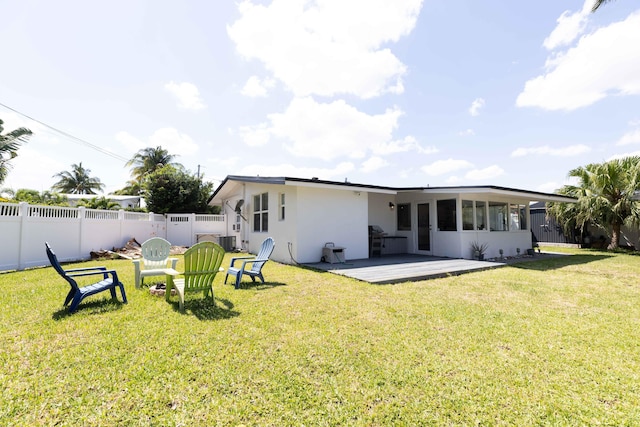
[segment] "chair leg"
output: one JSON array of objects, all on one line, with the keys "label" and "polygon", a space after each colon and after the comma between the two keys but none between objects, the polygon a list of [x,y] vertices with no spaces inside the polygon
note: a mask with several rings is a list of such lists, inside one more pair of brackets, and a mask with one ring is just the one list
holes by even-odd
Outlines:
[{"label": "chair leg", "polygon": [[119,285],[121,293],[123,299],[123,303],[127,304],[127,300],[124,288],[124,285],[121,283],[119,283]]},{"label": "chair leg", "polygon": [[74,295],[75,292],[73,288],[72,288],[67,295],[64,303],[63,306],[67,306],[72,299]]}]

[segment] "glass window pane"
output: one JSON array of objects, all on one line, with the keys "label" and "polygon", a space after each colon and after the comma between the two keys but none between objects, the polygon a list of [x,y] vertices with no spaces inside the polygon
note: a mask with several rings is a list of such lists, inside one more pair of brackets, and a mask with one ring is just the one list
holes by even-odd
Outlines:
[{"label": "glass window pane", "polygon": [[263,212],[262,215],[262,227],[261,231],[266,232],[268,231],[268,214],[267,212]]},{"label": "glass window pane", "polygon": [[255,213],[257,214],[254,214],[254,225],[253,230],[254,232],[258,232],[261,231],[260,220],[261,216],[259,213]]},{"label": "glass window pane", "polygon": [[438,227],[439,231],[457,231],[456,220],[456,199],[448,199],[446,200],[441,200],[437,201],[437,219]]},{"label": "glass window pane", "polygon": [[474,230],[473,223],[473,202],[469,200],[462,200],[462,214],[463,230]]},{"label": "glass window pane", "polygon": [[411,230],[411,215],[410,204],[397,204],[397,230]]},{"label": "glass window pane", "polygon": [[513,204],[511,205],[510,206],[510,216],[509,229],[512,230],[520,230],[521,228],[520,224],[519,205]]},{"label": "glass window pane", "polygon": [[262,201],[261,210],[268,210],[268,193],[263,193],[262,196]]},{"label": "glass window pane", "polygon": [[484,201],[476,201],[476,226],[477,230],[485,230],[486,228],[486,205]]},{"label": "glass window pane", "polygon": [[256,195],[255,197],[254,195],[254,204],[253,208],[254,212],[258,212],[261,210],[261,206],[260,203],[261,199],[260,195]]},{"label": "glass window pane", "polygon": [[520,212],[520,220],[521,228],[522,230],[526,230],[528,228],[526,220],[526,206],[524,205],[519,205]]},{"label": "glass window pane", "polygon": [[507,231],[508,207],[507,203],[499,202],[495,202],[489,201],[489,215],[490,231]]}]

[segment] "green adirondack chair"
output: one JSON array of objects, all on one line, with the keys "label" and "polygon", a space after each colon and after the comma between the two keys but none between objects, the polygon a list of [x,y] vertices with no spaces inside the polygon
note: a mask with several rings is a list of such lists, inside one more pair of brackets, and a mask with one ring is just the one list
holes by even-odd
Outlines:
[{"label": "green adirondack chair", "polygon": [[[179,298],[180,310],[184,310],[185,293],[202,291],[205,298],[210,297],[215,304],[213,288],[213,281],[220,268],[225,252],[221,246],[212,242],[200,242],[188,249],[184,254],[184,273],[168,274],[165,297],[169,302],[173,288],[176,292]],[[183,276],[183,278],[176,278],[176,276]]]}]

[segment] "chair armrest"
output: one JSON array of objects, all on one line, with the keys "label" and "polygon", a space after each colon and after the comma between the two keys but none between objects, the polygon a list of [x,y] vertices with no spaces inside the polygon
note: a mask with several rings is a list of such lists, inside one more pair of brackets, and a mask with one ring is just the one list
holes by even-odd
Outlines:
[{"label": "chair armrest", "polygon": [[77,272],[69,274],[66,271],[68,277],[75,277],[88,276],[101,274],[106,278],[111,273],[114,277],[114,281],[117,281],[117,272],[114,270],[109,270],[103,269],[105,270],[93,271]]},{"label": "chair armrest", "polygon": [[241,257],[233,257],[231,258],[230,267],[233,267],[236,260],[248,260],[253,259],[256,257],[254,256],[245,256]]},{"label": "chair armrest", "polygon": [[248,259],[243,261],[240,270],[243,271],[244,271],[245,267],[246,264],[250,264],[258,262],[265,262],[269,260],[268,258],[266,259],[260,259],[256,258],[254,259]]},{"label": "chair armrest", "polygon": [[106,270],[106,267],[104,266],[97,266],[95,267],[91,267],[79,268],[64,270],[66,272],[64,273],[77,272],[101,270]]}]

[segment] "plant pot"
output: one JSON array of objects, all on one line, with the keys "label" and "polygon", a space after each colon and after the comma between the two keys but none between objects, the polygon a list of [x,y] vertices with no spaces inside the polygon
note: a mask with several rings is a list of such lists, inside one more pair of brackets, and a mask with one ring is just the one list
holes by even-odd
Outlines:
[{"label": "plant pot", "polygon": [[479,254],[478,256],[478,260],[481,261],[485,260],[484,259],[484,254]]},{"label": "plant pot", "polygon": [[527,249],[527,255],[532,256],[534,255],[534,249]]}]

